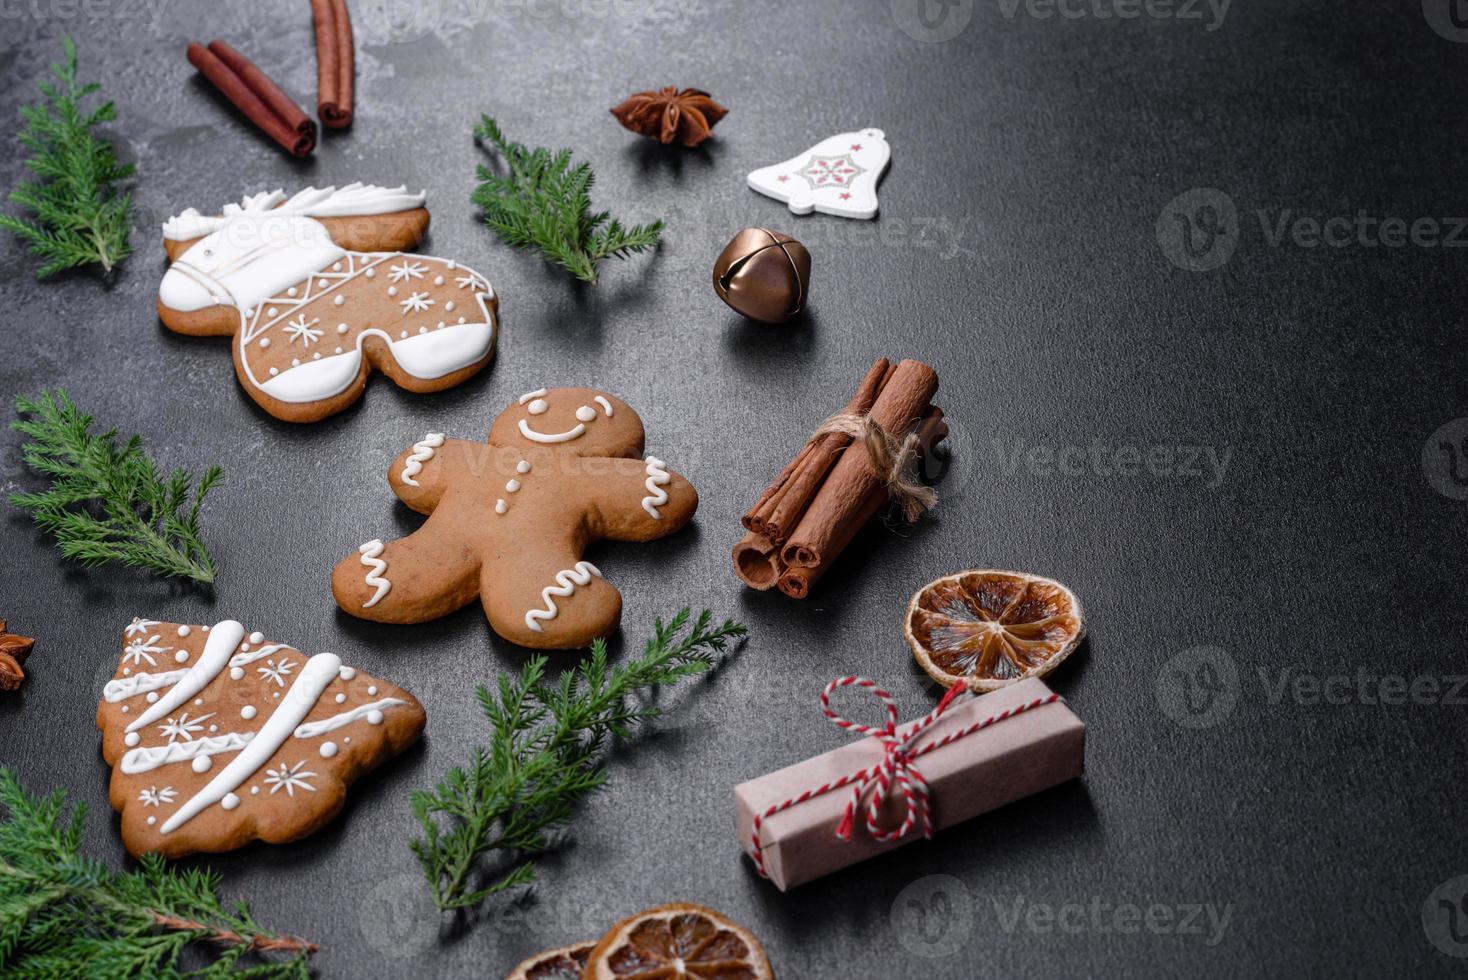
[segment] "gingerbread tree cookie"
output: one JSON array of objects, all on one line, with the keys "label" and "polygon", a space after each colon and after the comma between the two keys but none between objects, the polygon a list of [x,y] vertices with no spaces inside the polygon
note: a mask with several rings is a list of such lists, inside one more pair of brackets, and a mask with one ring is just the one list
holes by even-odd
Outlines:
[{"label": "gingerbread tree cookie", "polygon": [[343,808],[347,785],[416,742],[426,724],[423,708],[409,692],[343,665],[334,653],[307,655],[228,619],[211,627],[135,619],[124,631],[122,655],[113,679],[105,685],[97,715],[105,760],[113,767],[109,800],[121,814],[122,841],[135,857],[154,850],[170,857],[231,850],[257,839],[275,843],[294,841],[319,829]]},{"label": "gingerbread tree cookie", "polygon": [[637,413],[616,397],[593,389],[561,388],[528,392],[496,418],[486,443],[447,439],[433,432],[398,457],[387,473],[391,488],[407,506],[430,517],[417,532],[394,542],[369,541],[339,563],[331,579],[337,605],[353,615],[380,622],[421,623],[453,612],[479,597],[493,630],[508,640],[533,648],[566,649],[581,647],[617,628],[622,598],[595,565],[582,559],[587,547],[598,540],[649,541],[677,532],[691,520],[699,500],[692,485],[654,456],[643,457],[645,430]]},{"label": "gingerbread tree cookie", "polygon": [[190,209],[164,223],[165,245],[172,262],[160,285],[157,310],[166,327],[184,334],[233,336],[234,362],[241,386],[266,412],[286,421],[313,422],[342,410],[359,400],[374,367],[411,392],[440,391],[470,378],[493,359],[497,333],[497,296],[485,277],[453,261],[401,252],[419,242],[429,222],[422,193],[356,184],[343,188],[307,189],[287,199],[281,191],[254,195],[212,217]]}]

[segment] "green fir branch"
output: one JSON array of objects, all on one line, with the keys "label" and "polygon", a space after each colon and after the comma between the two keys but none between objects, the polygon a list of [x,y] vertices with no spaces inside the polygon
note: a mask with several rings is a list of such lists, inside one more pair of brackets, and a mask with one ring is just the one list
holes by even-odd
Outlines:
[{"label": "green fir branch", "polygon": [[[310,976],[309,961],[316,945],[260,927],[242,901],[227,909],[218,896],[219,876],[206,870],[172,870],[157,853],[144,856],[137,871],[117,872],[80,853],[85,808],[81,803],[68,810],[63,793],[31,796],[10,768],[0,767],[0,919],[0,976],[62,978],[144,976],[257,977],[272,980],[304,980]],[[181,961],[190,948],[209,952],[214,957],[207,968],[185,974]]]},{"label": "green fir branch", "polygon": [[621,258],[653,248],[660,243],[663,221],[627,228],[605,211],[591,212],[590,192],[595,176],[586,162],[571,166],[572,152],[567,148],[554,153],[542,147],[531,150],[506,138],[493,118],[485,114],[474,130],[475,140],[488,141],[503,159],[509,173],[500,174],[481,164],[477,169],[478,184],[471,201],[483,209],[484,222],[506,243],[516,248],[538,250],[546,260],[563,267],[581,281],[596,284],[598,264],[605,258]]},{"label": "green fir branch", "polygon": [[64,42],[65,61],[50,66],[56,81],[38,83],[44,100],[20,110],[26,125],[17,140],[33,154],[26,164],[39,180],[21,183],[8,197],[31,214],[31,218],[0,214],[0,227],[21,238],[30,252],[44,260],[36,273],[38,280],[77,266],[99,263],[105,276],[130,253],[131,197],[116,190],[114,184],[133,175],[134,165],[118,163],[112,144],[92,131],[96,126],[116,119],[115,105],[109,100],[91,111],[80,108],[81,100],[100,91],[99,83],[80,84],[77,79],[78,62],[75,43],[68,36]]},{"label": "green fir branch", "polygon": [[211,465],[197,482],[181,468],[163,476],[136,434],[119,447],[115,429],[100,435],[89,432],[93,417],[80,412],[64,389],[30,398],[17,396],[16,409],[24,417],[10,426],[31,439],[22,448],[22,458],[33,471],[51,478],[50,489],[37,493],[13,493],[9,503],[30,512],[35,524],[54,537],[64,557],[92,566],[116,560],[167,577],[180,577],[207,584],[213,582],[218,570],[200,535],[199,516],[206,495],[221,481],[223,469]]},{"label": "green fir branch", "polygon": [[[731,619],[714,628],[708,609],[691,622],[687,607],[665,624],[660,618],[641,658],[609,668],[605,641],[595,640],[590,657],[552,683],[545,677],[546,657],[531,657],[517,678],[502,674],[495,690],[480,686],[477,696],[491,727],[489,747],[474,749],[467,768],[451,768],[433,792],[414,792],[412,808],[424,835],[412,843],[439,909],[472,908],[497,893],[535,881],[534,856],[550,848],[552,832],[564,826],[582,801],[606,783],[607,776],[601,764],[604,750],[612,740],[629,738],[637,724],[660,714],[657,708],[638,696],[708,670],[715,655],[747,630]],[[492,853],[508,860],[529,858],[508,870],[488,873],[489,884],[475,887],[485,874],[479,859]]]}]

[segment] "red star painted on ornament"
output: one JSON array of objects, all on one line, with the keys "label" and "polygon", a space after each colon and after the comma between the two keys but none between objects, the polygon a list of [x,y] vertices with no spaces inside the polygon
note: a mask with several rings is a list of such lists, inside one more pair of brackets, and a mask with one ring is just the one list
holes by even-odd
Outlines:
[{"label": "red star painted on ornament", "polygon": [[776,179],[780,182],[787,182],[789,178],[788,175],[781,175]]},{"label": "red star painted on ornament", "polygon": [[854,144],[850,147],[852,151],[859,151],[863,148],[861,144]]},{"label": "red star painted on ornament", "polygon": [[843,193],[839,195],[840,200],[845,200],[850,199],[851,195],[848,191],[848,193]]}]

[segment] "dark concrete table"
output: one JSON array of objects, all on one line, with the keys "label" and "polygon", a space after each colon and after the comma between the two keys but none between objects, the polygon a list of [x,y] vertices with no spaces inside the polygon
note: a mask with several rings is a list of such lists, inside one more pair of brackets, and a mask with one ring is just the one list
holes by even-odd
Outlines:
[{"label": "dark concrete table", "polygon": [[[1445,2],[1204,4],[1100,0],[723,4],[691,0],[361,3],[358,122],[302,164],[283,158],[194,77],[182,54],[187,40],[231,40],[304,102],[314,100],[315,58],[306,3],[5,3],[0,116],[11,120],[69,31],[120,112],[111,132],[137,167],[138,250],[110,289],[83,275],[38,285],[13,244],[0,252],[0,387],[8,394],[64,385],[106,424],[141,432],[165,465],[227,464],[228,478],[207,510],[208,537],[224,570],[212,597],[116,569],[77,570],[15,515],[5,518],[0,614],[41,641],[24,693],[0,699],[0,761],[89,804],[88,848],[122,862],[92,718],[131,616],[203,622],[232,617],[407,684],[431,713],[424,745],[359,786],[341,820],[296,846],[257,846],[210,861],[265,922],[320,940],[325,976],[497,976],[535,949],[592,937],[613,919],[665,899],[710,903],[757,930],[784,978],[1452,974],[1468,952],[1462,820],[1468,404],[1463,394],[1463,76],[1468,50]],[[691,603],[744,619],[752,640],[714,676],[662,700],[669,717],[609,762],[612,786],[582,811],[526,902],[492,901],[472,929],[439,928],[409,849],[408,791],[429,785],[485,736],[471,688],[524,661],[471,610],[420,628],[380,628],[336,613],[326,585],[330,566],[361,541],[417,525],[383,485],[385,463],[429,428],[474,437],[519,392],[555,383],[601,385],[642,411],[653,451],[693,478],[704,496],[695,527],[659,545],[602,547],[592,556],[627,595],[621,652],[639,645],[654,617]],[[989,565],[1058,576],[1084,597],[1092,638],[1052,680],[1091,728],[1086,778],[786,896],[756,878],[733,840],[732,784],[842,743],[814,703],[826,679],[854,671],[881,678],[915,716],[935,695],[908,655],[899,623],[909,593],[940,573]],[[409,397],[378,378],[359,408],[309,428],[279,424],[256,410],[235,384],[225,343],[174,337],[155,321],[160,220],[185,206],[214,207],[247,191],[360,180],[427,188],[434,217],[430,250],[486,271],[504,298],[499,361],[476,381],[438,397]],[[727,566],[739,514],[877,355],[920,357],[939,367],[955,452],[935,517],[905,531],[873,525],[809,602],[743,590]],[[481,110],[526,143],[573,147],[597,169],[596,201],[629,220],[668,219],[663,253],[614,264],[591,290],[496,242],[469,204]],[[881,126],[895,148],[876,223],[798,217],[744,188],[743,175],[840,130]],[[784,330],[741,323],[711,293],[707,271],[725,239],[748,223],[795,233],[816,256],[810,317]],[[703,86],[733,110],[702,152],[665,151],[620,129],[605,110],[632,90],[668,84]],[[0,439],[0,489],[33,487],[10,433]],[[13,144],[2,162],[7,187],[23,173]]]}]

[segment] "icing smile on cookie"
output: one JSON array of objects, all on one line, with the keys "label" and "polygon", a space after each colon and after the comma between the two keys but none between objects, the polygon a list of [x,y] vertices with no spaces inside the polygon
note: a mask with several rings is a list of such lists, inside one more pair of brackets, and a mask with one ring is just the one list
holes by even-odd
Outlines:
[{"label": "icing smile on cookie", "polygon": [[[587,424],[598,418],[596,409],[588,405],[582,405],[576,410],[577,424],[571,428],[559,433],[544,433],[532,428],[527,420],[521,419],[518,424],[521,433],[526,439],[545,444],[552,444],[572,441],[583,435],[587,430]],[[546,389],[542,388],[522,395],[518,400],[520,405],[525,405],[528,413],[532,415],[540,415],[548,411],[549,405],[545,398]],[[604,397],[598,396],[594,399],[608,418],[613,415],[613,409],[610,402]]]}]

